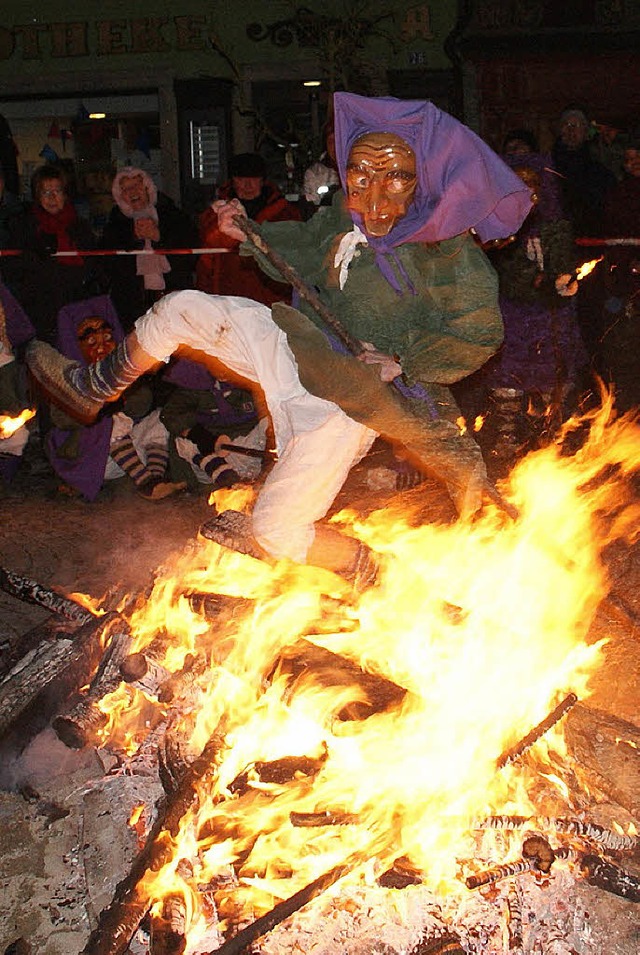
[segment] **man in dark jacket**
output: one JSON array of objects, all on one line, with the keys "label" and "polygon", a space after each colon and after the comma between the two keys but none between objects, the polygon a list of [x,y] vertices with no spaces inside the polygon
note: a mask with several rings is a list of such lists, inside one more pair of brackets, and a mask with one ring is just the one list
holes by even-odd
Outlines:
[{"label": "man in dark jacket", "polygon": [[[199,225],[201,241],[204,247],[229,249],[228,253],[205,254],[200,257],[196,271],[196,285],[198,289],[215,294],[243,296],[270,306],[277,301],[290,301],[291,292],[288,286],[264,274],[256,263],[239,253],[240,242],[225,234],[219,227],[217,213],[210,207],[201,214]],[[300,221],[302,216],[297,206],[287,200],[274,183],[267,180],[264,160],[256,153],[243,153],[233,157],[230,163],[230,180],[219,188],[218,200],[238,199],[243,205],[249,217],[258,223],[293,220]]]}]

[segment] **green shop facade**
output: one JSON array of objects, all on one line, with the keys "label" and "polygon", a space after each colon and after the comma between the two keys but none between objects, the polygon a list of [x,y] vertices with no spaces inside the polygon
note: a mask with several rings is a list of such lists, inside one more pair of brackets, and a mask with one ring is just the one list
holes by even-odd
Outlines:
[{"label": "green shop facade", "polygon": [[160,187],[193,214],[205,206],[226,176],[230,154],[258,150],[267,161],[270,174],[290,196],[298,193],[304,168],[321,154],[332,91],[342,88],[365,94],[430,99],[468,124],[497,149],[507,128],[524,125],[534,130],[545,148],[554,136],[554,122],[567,102],[583,102],[598,118],[628,122],[640,117],[640,0],[567,0],[561,5],[544,0],[437,0],[417,4],[404,0],[308,0],[304,6],[285,0],[181,0],[139,0],[135,5],[121,0],[86,1],[76,9],[68,0],[4,0],[0,32],[0,112],[8,122],[15,142],[22,194],[28,198],[31,173],[51,158],[66,165],[97,232],[111,205],[110,182],[115,170],[129,163],[147,169]]}]

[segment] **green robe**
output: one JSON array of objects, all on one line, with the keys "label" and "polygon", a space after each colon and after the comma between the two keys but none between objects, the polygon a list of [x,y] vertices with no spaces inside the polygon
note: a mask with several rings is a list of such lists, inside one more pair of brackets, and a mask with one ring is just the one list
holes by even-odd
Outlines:
[{"label": "green robe", "polygon": [[[337,321],[356,339],[374,344],[378,350],[398,357],[407,384],[419,383],[429,391],[431,402],[404,398],[393,386],[381,382],[378,369],[331,350],[318,331],[326,326],[311,306],[301,299],[299,307],[311,322],[291,308],[275,305],[272,317],[285,332],[297,362],[301,381],[312,394],[335,401],[347,414],[405,448],[420,467],[445,481],[459,510],[478,505],[480,489],[487,479],[478,444],[455,424],[461,414],[447,386],[478,369],[499,347],[503,334],[496,275],[484,253],[469,232],[434,245],[409,243],[397,248],[398,257],[416,292],[397,293],[378,269],[372,249],[359,244],[342,291],[339,287],[339,271],[333,263],[340,237],[353,228],[339,201],[330,208],[322,208],[307,222],[266,223],[260,230],[271,249],[280,254],[310,286],[315,286]],[[267,258],[248,242],[243,245],[243,254],[253,254],[270,276],[279,274]]]}]

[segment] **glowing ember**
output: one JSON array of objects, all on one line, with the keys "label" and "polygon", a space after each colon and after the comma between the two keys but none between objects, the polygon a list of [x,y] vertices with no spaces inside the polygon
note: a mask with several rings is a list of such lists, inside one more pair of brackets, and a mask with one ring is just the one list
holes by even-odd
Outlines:
[{"label": "glowing ember", "polygon": [[[491,507],[476,521],[421,525],[411,513],[382,509],[365,520],[346,510],[335,517],[382,556],[379,582],[354,604],[343,582],[329,574],[283,561],[272,566],[200,539],[158,577],[151,597],[130,616],[137,651],[162,638],[167,648],[161,664],[174,673],[192,653],[208,662],[181,707],[181,735],[193,759],[217,730],[223,739],[213,773],[167,843],[167,865],[147,875],[143,890],[157,902],[170,895],[184,899],[190,940],[207,922],[198,885],[227,883],[219,894],[222,911],[261,913],[348,859],[349,877],[371,881],[402,856],[440,893],[466,892],[458,860],[473,857],[473,821],[495,813],[534,815],[541,786],[547,800],[565,807],[570,796],[562,774],[564,747],[559,726],[536,744],[525,765],[515,760],[498,770],[499,758],[572,691],[582,700],[589,694],[589,676],[598,665],[603,644],[588,644],[590,623],[608,588],[601,552],[609,541],[637,534],[639,508],[625,479],[640,466],[640,430],[630,417],[616,418],[607,395],[602,409],[581,423],[569,421],[563,433],[584,428],[584,445],[571,457],[562,454],[560,443],[533,453],[521,462],[500,489],[521,513],[515,523]],[[322,648],[395,685],[399,692],[385,707],[371,707],[358,718],[344,716],[365,703],[366,692],[356,680],[334,680],[311,663],[293,671],[282,662],[293,654],[305,660],[305,648]],[[112,717],[106,738],[130,750],[156,702],[128,686],[100,703]],[[243,597],[242,607],[210,621],[194,610],[188,594]],[[327,633],[321,626],[330,597],[350,624]],[[322,815],[330,824],[309,827],[291,824],[293,818]],[[266,771],[290,761],[290,775]]]},{"label": "glowing ember", "polygon": [[25,409],[17,417],[12,417],[0,414],[0,437],[7,438],[19,430],[25,423],[33,418],[36,414],[35,410],[29,409]]}]

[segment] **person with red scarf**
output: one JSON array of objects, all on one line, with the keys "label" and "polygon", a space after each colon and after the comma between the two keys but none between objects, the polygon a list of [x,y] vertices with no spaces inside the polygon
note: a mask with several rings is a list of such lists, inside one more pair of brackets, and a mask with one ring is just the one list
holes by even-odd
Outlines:
[{"label": "person with red scarf", "polygon": [[5,280],[35,326],[38,337],[48,341],[55,341],[58,311],[65,305],[88,297],[97,290],[91,282],[94,277],[93,267],[80,255],[56,257],[55,253],[70,252],[94,248],[95,243],[89,223],[79,218],[73,204],[69,199],[65,174],[61,168],[54,165],[44,165],[35,171],[31,184],[33,201],[26,215],[17,220],[10,237],[10,247],[22,250],[22,254],[9,259]]}]

